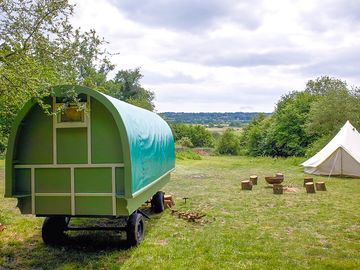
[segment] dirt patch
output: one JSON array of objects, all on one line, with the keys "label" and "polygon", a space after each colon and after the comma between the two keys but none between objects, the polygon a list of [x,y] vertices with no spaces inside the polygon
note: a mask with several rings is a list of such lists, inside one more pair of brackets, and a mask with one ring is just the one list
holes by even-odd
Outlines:
[{"label": "dirt patch", "polygon": [[208,176],[204,174],[193,174],[189,177],[192,179],[199,180],[208,178]]},{"label": "dirt patch", "polygon": [[193,149],[193,152],[197,153],[198,155],[205,156],[209,156],[211,155],[211,151],[210,150],[200,149]]},{"label": "dirt patch", "polygon": [[300,189],[296,187],[290,186],[284,186],[283,189],[284,192],[287,193],[296,193],[300,192]]}]

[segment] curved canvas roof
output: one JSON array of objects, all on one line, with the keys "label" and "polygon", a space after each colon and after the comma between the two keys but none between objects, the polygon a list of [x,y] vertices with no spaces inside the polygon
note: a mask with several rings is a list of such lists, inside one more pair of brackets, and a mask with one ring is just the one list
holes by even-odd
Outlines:
[{"label": "curved canvas roof", "polygon": [[[347,175],[360,176],[360,133],[353,127],[348,120],[337,134],[322,150],[306,161],[301,164],[306,172],[318,174],[338,174]],[[340,173],[335,172],[340,170]]]}]

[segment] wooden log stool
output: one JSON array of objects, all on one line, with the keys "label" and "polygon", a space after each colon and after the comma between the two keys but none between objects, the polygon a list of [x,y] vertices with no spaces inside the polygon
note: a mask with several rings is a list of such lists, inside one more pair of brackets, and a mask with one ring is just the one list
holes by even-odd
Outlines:
[{"label": "wooden log stool", "polygon": [[241,181],[241,189],[244,190],[252,190],[252,182],[249,180],[243,180],[245,181]]},{"label": "wooden log stool", "polygon": [[316,182],[315,186],[316,184],[316,190],[319,191],[326,191],[326,189],[325,182]]},{"label": "wooden log stool", "polygon": [[313,182],[313,178],[311,177],[306,177],[305,179],[304,177],[304,182],[303,186],[305,187],[305,184],[311,182]]},{"label": "wooden log stool", "polygon": [[164,204],[165,208],[170,208],[174,205],[175,205],[174,201],[172,197],[172,195],[164,195]]},{"label": "wooden log stool", "polygon": [[306,188],[306,192],[309,193],[315,193],[315,187],[313,182],[307,182],[305,185]]},{"label": "wooden log stool", "polygon": [[276,177],[283,178],[284,178],[284,174],[282,173],[276,173]]},{"label": "wooden log stool", "polygon": [[273,187],[273,193],[276,194],[283,194],[283,185],[281,184],[274,184]]},{"label": "wooden log stool", "polygon": [[250,180],[252,183],[252,185],[257,185],[258,176],[256,175],[252,175],[251,177],[250,175]]}]

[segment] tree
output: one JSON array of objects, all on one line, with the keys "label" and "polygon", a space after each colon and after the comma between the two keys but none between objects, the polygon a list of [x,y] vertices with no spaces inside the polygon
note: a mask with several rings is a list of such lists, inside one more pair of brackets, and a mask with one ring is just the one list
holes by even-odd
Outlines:
[{"label": "tree", "polygon": [[[51,107],[43,102],[44,97],[50,95],[49,86],[64,84],[74,84],[87,86],[109,94],[118,93],[119,98],[133,104],[150,110],[154,109],[154,93],[141,87],[139,80],[142,76],[139,69],[122,71],[118,72],[113,80],[107,80],[108,73],[116,68],[108,58],[112,56],[104,48],[104,39],[99,37],[94,29],[83,33],[80,29],[74,29],[70,22],[70,18],[73,14],[73,5],[69,4],[68,0],[2,0],[0,4],[0,151],[5,148],[6,142],[14,117],[27,100],[34,98],[45,111]],[[77,102],[76,95],[68,94],[69,102]]]},{"label": "tree", "polygon": [[175,141],[178,141],[185,137],[189,138],[194,147],[212,147],[214,144],[214,140],[211,134],[204,126],[198,125],[176,124],[171,125]]},{"label": "tree", "polygon": [[335,90],[338,91],[343,90],[347,91],[348,90],[346,81],[344,81],[331,77],[327,76],[323,76],[314,80],[310,80],[307,82],[305,92],[306,92],[312,95],[324,95],[326,92]]},{"label": "tree", "polygon": [[240,147],[240,143],[239,138],[235,133],[235,132],[232,128],[228,128],[223,134],[220,139],[217,147],[217,151],[221,154],[233,155],[237,155],[239,153]]},{"label": "tree", "polygon": [[305,127],[308,117],[311,105],[315,98],[306,92],[291,92],[281,98],[277,105],[276,109],[273,115],[273,122],[269,129],[268,135],[268,142],[272,142],[273,148],[271,153],[266,153],[274,156],[301,156],[305,154],[306,148],[313,140],[312,136],[306,133]]},{"label": "tree", "polygon": [[128,102],[134,105],[144,108],[148,110],[153,111],[155,107],[153,103],[154,97],[154,92],[145,89],[141,86],[140,81],[143,76],[140,72],[140,68],[137,68],[133,70],[121,70],[116,74],[114,78],[111,82],[113,86],[104,91],[114,97]]},{"label": "tree", "polygon": [[105,69],[111,66],[106,59],[106,51],[100,49],[104,41],[97,36],[95,31],[85,32],[74,30],[69,21],[70,17],[73,13],[73,6],[65,0],[34,1],[30,0],[5,0],[0,2],[0,130],[1,138],[7,138],[14,118],[18,111],[28,99],[33,98],[45,109],[49,107],[42,102],[43,97],[49,95],[49,86],[59,84],[85,84],[89,75],[84,71]]},{"label": "tree", "polygon": [[336,133],[344,124],[348,119],[355,127],[360,128],[360,97],[353,94],[348,89],[331,89],[327,91],[312,104],[306,129],[308,133],[318,137]]}]

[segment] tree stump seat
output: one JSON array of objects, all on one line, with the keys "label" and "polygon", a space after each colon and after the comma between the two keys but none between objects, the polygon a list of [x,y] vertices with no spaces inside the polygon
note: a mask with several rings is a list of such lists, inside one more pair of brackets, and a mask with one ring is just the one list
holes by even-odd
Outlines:
[{"label": "tree stump seat", "polygon": [[258,176],[256,175],[251,175],[250,178],[251,183],[252,181],[252,185],[257,185]]},{"label": "tree stump seat", "polygon": [[245,181],[241,181],[241,189],[244,190],[252,190],[252,182],[249,180],[243,180]]},{"label": "tree stump seat", "polygon": [[274,184],[273,187],[273,193],[276,194],[283,194],[283,185],[281,184]]},{"label": "tree stump seat", "polygon": [[326,189],[325,182],[316,182],[315,186],[316,184],[316,190],[319,191],[326,191]]},{"label": "tree stump seat", "polygon": [[313,182],[313,178],[311,177],[305,177],[304,180],[304,184],[303,185],[305,188],[305,184],[311,182]]},{"label": "tree stump seat", "polygon": [[315,187],[313,182],[308,182],[305,184],[306,192],[309,193],[315,193]]}]

